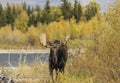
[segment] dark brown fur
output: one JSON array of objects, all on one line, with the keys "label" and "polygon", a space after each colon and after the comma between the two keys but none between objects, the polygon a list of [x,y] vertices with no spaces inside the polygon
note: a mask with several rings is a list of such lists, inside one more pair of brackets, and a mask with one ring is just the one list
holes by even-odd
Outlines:
[{"label": "dark brown fur", "polygon": [[58,73],[59,72],[64,73],[64,71],[67,59],[68,56],[67,51],[67,47],[66,43],[64,44],[65,43],[58,41],[60,40],[56,40],[51,44],[53,45],[50,49],[49,63],[49,66],[50,74],[53,80],[53,70],[56,69],[54,70]]}]

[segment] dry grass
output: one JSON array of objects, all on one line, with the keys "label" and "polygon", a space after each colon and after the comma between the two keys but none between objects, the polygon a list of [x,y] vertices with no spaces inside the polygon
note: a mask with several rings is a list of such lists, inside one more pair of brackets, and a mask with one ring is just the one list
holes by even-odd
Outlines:
[{"label": "dry grass", "polygon": [[[51,40],[57,38],[64,39],[65,35],[67,34],[71,34],[73,39],[69,44],[72,48],[75,44],[77,46],[81,45],[86,49],[85,53],[81,55],[81,54],[76,55],[73,57],[68,59],[66,66],[65,73],[64,75],[60,74],[59,75],[59,79],[55,81],[57,82],[55,83],[120,83],[120,26],[120,19],[119,21],[120,15],[119,16],[120,9],[120,0],[116,0],[117,2],[108,12],[105,16],[100,16],[102,17],[98,20],[97,16],[87,23],[83,22],[76,24],[75,24],[73,19],[69,22],[61,21],[57,23],[57,22],[52,23],[46,26],[45,26],[44,30],[41,28],[43,32],[46,31],[49,40]],[[39,62],[37,62],[28,67],[27,66],[22,64],[17,68],[14,71],[10,69],[3,69],[2,73],[3,73],[7,74],[11,76],[18,72],[20,73],[20,76],[18,77],[38,78],[37,82],[31,82],[34,80],[30,80],[27,82],[20,82],[23,83],[52,83],[52,82],[49,75],[48,64],[42,64]],[[68,32],[66,34],[66,30],[67,28]],[[61,33],[58,33],[58,31],[61,31]]]},{"label": "dry grass", "polygon": [[[110,63],[108,62],[112,62],[110,58],[106,58],[98,56],[94,56],[93,54],[89,52],[89,56],[88,53],[84,55],[79,54],[74,56],[74,57],[68,59],[67,64],[65,69],[65,73],[64,75],[60,73],[58,77],[58,79],[56,79],[56,74],[54,77],[56,83],[118,83],[120,82],[120,78],[119,73],[120,73],[119,68],[120,70],[119,63],[115,66],[117,66],[116,68],[112,68],[115,67]],[[4,73],[10,76],[12,76],[17,73],[20,73],[19,77],[14,79],[18,81],[21,83],[52,83],[52,81],[49,75],[49,70],[48,65],[47,63],[43,64],[37,61],[37,62],[28,67],[29,66],[27,66],[23,64],[19,65],[19,67],[13,70],[9,69],[4,69]],[[27,79],[22,79],[20,78],[25,78]],[[116,58],[118,58],[117,56]],[[117,59],[116,61],[118,61]],[[102,58],[104,59],[101,59]],[[54,73],[55,75],[55,72]]]}]

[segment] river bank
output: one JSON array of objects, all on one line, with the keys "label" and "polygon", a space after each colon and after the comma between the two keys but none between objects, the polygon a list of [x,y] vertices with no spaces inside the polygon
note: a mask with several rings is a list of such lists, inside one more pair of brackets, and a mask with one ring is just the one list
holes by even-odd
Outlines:
[{"label": "river bank", "polygon": [[0,49],[0,53],[49,53],[49,49]]}]

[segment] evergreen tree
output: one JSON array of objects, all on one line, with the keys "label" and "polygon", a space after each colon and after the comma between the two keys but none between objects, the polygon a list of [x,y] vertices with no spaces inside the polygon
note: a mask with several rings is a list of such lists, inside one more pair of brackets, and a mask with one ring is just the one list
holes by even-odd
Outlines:
[{"label": "evergreen tree", "polygon": [[44,23],[48,24],[49,23],[51,22],[50,9],[50,4],[49,0],[47,0],[44,8],[42,14],[42,18],[41,22]]},{"label": "evergreen tree", "polygon": [[31,12],[30,4],[29,6],[28,4],[27,12],[28,16],[30,16]]},{"label": "evergreen tree", "polygon": [[70,20],[72,17],[72,7],[70,2],[67,1],[69,0],[62,0],[63,4],[61,5],[62,15],[63,15],[65,20]]},{"label": "evergreen tree", "polygon": [[13,24],[14,22],[14,17],[12,9],[8,3],[7,7],[6,12],[7,24]]},{"label": "evergreen tree", "polygon": [[40,22],[41,22],[41,18],[40,13],[38,13],[36,19],[37,23]]},{"label": "evergreen tree", "polygon": [[17,16],[17,14],[15,6],[13,6],[13,13],[15,19]]},{"label": "evergreen tree", "polygon": [[36,17],[39,17],[32,14],[31,15],[29,18],[28,26],[33,25],[36,27],[37,26],[38,18]]},{"label": "evergreen tree", "polygon": [[41,9],[39,5],[36,5],[35,9],[38,13],[42,10]]},{"label": "evergreen tree", "polygon": [[14,5],[12,9],[13,21],[12,25],[11,23],[12,27],[12,30],[14,30],[14,24],[15,20],[17,17],[18,13],[17,13],[15,5]]},{"label": "evergreen tree", "polygon": [[82,8],[80,2],[79,4],[77,0],[75,0],[74,8],[73,13],[74,17],[76,20],[76,22],[79,22],[81,18],[82,14]]},{"label": "evergreen tree", "polygon": [[24,12],[25,11],[27,10],[27,6],[26,2],[23,2],[22,4]]},{"label": "evergreen tree", "polygon": [[28,26],[29,26],[33,24],[34,24],[34,18],[33,13],[30,17],[29,15],[29,19]]},{"label": "evergreen tree", "polygon": [[1,3],[0,6],[0,27],[3,26],[3,18],[4,20],[3,15],[4,15],[3,12],[4,14],[3,8]]},{"label": "evergreen tree", "polygon": [[35,26],[37,26],[37,23],[40,22],[41,22],[41,9],[39,5],[37,5],[35,9],[37,12],[36,21]]},{"label": "evergreen tree", "polygon": [[33,13],[35,10],[33,6],[31,9],[31,13]]},{"label": "evergreen tree", "polygon": [[33,17],[33,24],[36,28],[37,24],[37,20],[36,16],[33,15],[34,19]]},{"label": "evergreen tree", "polygon": [[44,9],[45,10],[49,13],[50,13],[50,4],[49,0],[46,0],[46,3]]}]

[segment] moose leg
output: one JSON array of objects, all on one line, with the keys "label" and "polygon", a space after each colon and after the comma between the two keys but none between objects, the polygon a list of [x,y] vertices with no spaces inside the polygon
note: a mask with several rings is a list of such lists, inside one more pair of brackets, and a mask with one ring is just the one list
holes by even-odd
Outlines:
[{"label": "moose leg", "polygon": [[53,83],[55,83],[53,77],[53,68],[49,68],[50,72],[50,75]]},{"label": "moose leg", "polygon": [[63,75],[64,73],[64,67],[62,68],[60,68],[60,71]]},{"label": "moose leg", "polygon": [[57,79],[58,77],[58,72],[59,72],[57,68],[55,69],[56,71],[56,80],[59,80]]}]

